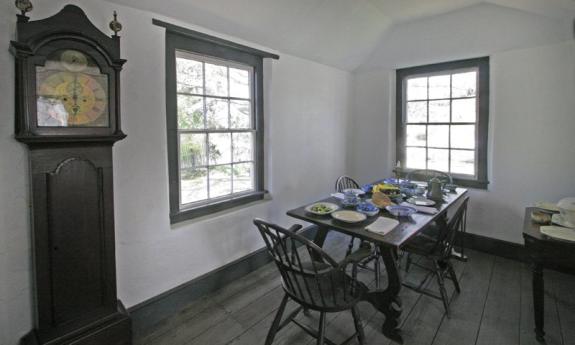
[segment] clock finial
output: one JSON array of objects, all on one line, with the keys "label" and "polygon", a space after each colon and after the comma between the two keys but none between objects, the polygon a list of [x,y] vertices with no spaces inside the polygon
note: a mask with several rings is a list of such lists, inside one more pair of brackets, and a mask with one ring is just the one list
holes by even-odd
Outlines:
[{"label": "clock finial", "polygon": [[112,36],[116,37],[118,36],[118,32],[122,30],[122,25],[121,23],[117,21],[117,13],[115,10],[113,13],[113,19],[109,24],[110,29],[114,32],[114,35]]},{"label": "clock finial", "polygon": [[32,11],[33,7],[33,6],[30,0],[17,0],[15,1],[15,5],[21,12],[20,16],[19,14],[18,16],[24,19],[24,17],[26,22],[28,18],[25,13]]}]

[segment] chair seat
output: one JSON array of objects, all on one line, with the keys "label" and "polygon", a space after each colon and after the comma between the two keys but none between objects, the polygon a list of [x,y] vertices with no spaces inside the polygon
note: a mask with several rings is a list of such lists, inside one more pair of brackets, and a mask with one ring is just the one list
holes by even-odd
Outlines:
[{"label": "chair seat", "polygon": [[[369,289],[362,283],[355,280],[344,272],[338,271],[331,271],[330,273],[313,276],[313,275],[297,277],[294,288],[290,289],[285,280],[282,279],[282,285],[286,293],[292,298],[309,309],[330,312],[336,312],[348,310],[361,300]],[[321,270],[320,265],[326,268],[329,266],[321,263],[315,263],[318,270]],[[311,266],[311,263],[302,263],[303,266]],[[303,279],[307,280],[304,283]]]},{"label": "chair seat", "polygon": [[438,242],[432,237],[423,233],[421,233],[410,239],[402,248],[406,252],[424,256],[431,256],[435,254],[434,252],[439,249]]}]

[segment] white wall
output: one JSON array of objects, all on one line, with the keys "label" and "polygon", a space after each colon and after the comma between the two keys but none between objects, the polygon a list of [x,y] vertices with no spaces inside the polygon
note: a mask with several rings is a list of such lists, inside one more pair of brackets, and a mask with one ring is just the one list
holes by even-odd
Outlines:
[{"label": "white wall", "polygon": [[521,232],[524,207],[539,200],[556,201],[562,197],[575,194],[573,179],[575,172],[575,135],[575,85],[575,48],[568,23],[537,15],[492,5],[480,5],[419,21],[396,26],[380,43],[373,55],[354,75],[354,122],[349,161],[352,173],[364,182],[390,173],[395,162],[395,69],[404,67],[483,56],[491,56],[491,83],[489,149],[489,173],[490,183],[488,191],[471,190],[470,217],[468,231],[490,237],[522,243]]},{"label": "white wall", "polygon": [[[118,293],[121,300],[129,307],[263,247],[258,234],[251,222],[254,217],[261,217],[287,225],[296,222],[284,215],[287,210],[318,198],[330,191],[337,176],[346,171],[346,126],[351,78],[350,73],[281,53],[280,61],[267,61],[265,65],[266,177],[272,199],[211,217],[170,226],[169,222],[164,73],[164,29],[152,25],[151,18],[158,18],[210,33],[206,30],[141,11],[99,1],[62,1],[36,2],[32,19],[42,18],[55,13],[66,3],[79,3],[99,28],[106,31],[113,9],[119,9],[119,19],[125,27],[122,33],[122,56],[128,60],[122,75],[122,126],[128,137],[114,146]],[[27,160],[25,148],[13,139],[14,96],[13,83],[14,64],[7,48],[14,34],[16,12],[11,2],[0,2],[0,47],[5,47],[0,56],[0,115],[0,267],[0,344],[15,344],[21,335],[32,328],[30,242],[30,233],[28,217]]]}]

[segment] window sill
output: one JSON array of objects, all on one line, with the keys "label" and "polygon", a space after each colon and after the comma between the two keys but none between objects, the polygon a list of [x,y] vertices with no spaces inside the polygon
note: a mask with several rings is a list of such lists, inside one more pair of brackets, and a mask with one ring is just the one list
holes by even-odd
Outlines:
[{"label": "window sill", "polygon": [[218,212],[264,199],[268,191],[258,191],[221,201],[203,205],[193,208],[180,210],[179,212],[170,214],[170,224],[174,224],[212,214]]}]

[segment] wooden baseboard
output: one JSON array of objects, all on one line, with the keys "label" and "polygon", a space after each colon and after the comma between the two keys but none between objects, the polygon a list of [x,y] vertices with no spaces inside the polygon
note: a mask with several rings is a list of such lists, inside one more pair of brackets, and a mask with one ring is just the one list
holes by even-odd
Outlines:
[{"label": "wooden baseboard", "polygon": [[[161,321],[175,314],[192,301],[196,300],[218,289],[271,262],[271,259],[265,247],[250,254],[174,288],[129,308],[129,312],[132,318],[134,338],[138,338],[144,336],[152,327]],[[313,238],[316,231],[316,226],[311,226],[304,229],[301,233],[306,238]]]},{"label": "wooden baseboard", "polygon": [[[528,258],[525,248],[522,244],[496,239],[470,233],[463,233],[463,243],[464,247],[494,255],[518,261],[527,262]],[[461,237],[459,237],[457,241],[457,246],[460,243]]]}]

